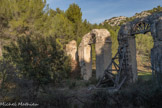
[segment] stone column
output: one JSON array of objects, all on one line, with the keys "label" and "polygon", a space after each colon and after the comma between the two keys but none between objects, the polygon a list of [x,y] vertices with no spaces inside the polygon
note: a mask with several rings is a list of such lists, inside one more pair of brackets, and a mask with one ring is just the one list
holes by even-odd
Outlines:
[{"label": "stone column", "polygon": [[104,45],[104,71],[106,69],[111,62],[112,58],[112,51],[111,46],[112,48],[112,42],[111,41],[107,41]]},{"label": "stone column", "polygon": [[78,60],[77,48],[77,44],[75,40],[70,41],[67,45],[66,43],[66,54],[71,57],[71,77],[77,77],[80,71],[79,69]]},{"label": "stone column", "polygon": [[128,70],[126,70],[127,74],[127,79],[128,83],[132,83],[136,82],[138,78],[137,67],[136,52],[136,46],[135,37],[134,36],[130,36],[129,38],[128,36],[128,44],[127,53],[128,57],[127,55],[128,58],[127,59],[129,63],[127,64],[126,65]]},{"label": "stone column", "polygon": [[162,86],[162,20],[158,20],[160,21],[156,21],[153,28],[152,27],[153,31],[152,29],[152,34],[154,38],[154,46],[151,51],[151,61],[153,72],[153,76],[156,76],[153,78],[156,78],[158,83],[161,88]]},{"label": "stone column", "polygon": [[79,48],[79,59],[81,70],[81,75],[84,80],[89,80],[92,76],[92,55],[91,57],[92,53],[91,50],[91,46],[89,45],[84,45],[86,46],[80,45]]},{"label": "stone column", "polygon": [[84,58],[84,64],[82,65],[84,65],[81,71],[81,74],[84,80],[89,80],[92,76],[92,56],[91,45],[86,45],[88,46],[85,46],[83,50],[84,50],[84,56],[83,54]]},{"label": "stone column", "polygon": [[[121,78],[124,78],[126,75],[127,80],[126,78],[126,84],[130,84],[136,82],[138,78],[137,69],[136,53],[136,47],[135,36],[123,36],[127,38],[120,40],[119,41],[119,47],[121,47],[125,45],[127,45],[126,50],[125,56],[125,60],[123,61],[121,74]],[[121,55],[119,58],[119,62],[122,60]]]},{"label": "stone column", "polygon": [[99,79],[103,76],[104,72],[104,71],[110,63],[111,61],[112,56],[111,49],[111,42],[105,42],[107,43],[99,42],[95,44],[95,46],[96,50],[95,48],[96,54],[96,78]]},{"label": "stone column", "polygon": [[67,45],[66,43],[66,51],[67,55],[69,55],[70,56],[72,60],[77,61],[77,44],[75,40],[70,41]]},{"label": "stone column", "polygon": [[[126,50],[125,56],[125,60],[123,61],[121,73],[121,79],[125,77],[126,77],[126,81],[125,82],[126,84],[130,84],[136,82],[138,78],[137,72],[137,68],[136,53],[136,47],[135,36],[131,34],[132,28],[132,23],[127,23],[126,25],[122,25],[119,31],[118,36],[119,48],[124,47],[122,46],[127,45]],[[122,59],[120,55],[119,60],[120,63]]]}]

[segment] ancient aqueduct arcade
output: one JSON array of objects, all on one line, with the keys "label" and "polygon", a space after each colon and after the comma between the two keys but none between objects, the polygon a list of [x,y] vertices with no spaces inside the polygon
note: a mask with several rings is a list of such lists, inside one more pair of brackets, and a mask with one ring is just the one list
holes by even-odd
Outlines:
[{"label": "ancient aqueduct arcade", "polygon": [[[111,49],[111,43],[112,45],[110,34],[106,29],[95,29],[93,30],[89,33],[84,36],[78,48],[77,47],[76,41],[73,41],[68,44],[67,44],[66,48],[67,54],[71,56],[73,60],[73,64],[76,63],[79,56],[79,63],[81,72],[81,76],[82,76],[84,80],[89,80],[92,76],[92,55],[91,44],[95,44],[96,60],[96,78],[100,80],[97,85],[98,86],[102,86],[103,84],[107,84],[107,82],[111,82],[115,85],[113,86],[120,88],[120,87],[123,83],[130,84],[136,82],[138,78],[137,71],[136,50],[135,34],[140,34],[140,33],[144,34],[150,31],[154,41],[154,45],[152,49],[151,50],[151,62],[152,72],[155,79],[160,83],[162,83],[162,12],[159,12],[143,18],[136,19],[121,26],[121,27],[118,34],[118,41],[119,45],[117,54],[113,57],[112,58]],[[0,56],[2,56],[2,52],[0,47]],[[117,73],[118,74],[113,74],[112,71],[116,71]],[[116,62],[116,58],[119,62],[119,64],[117,63]],[[112,66],[116,68],[112,70]]]},{"label": "ancient aqueduct arcade", "polygon": [[92,55],[91,44],[95,44],[96,60],[96,78],[98,79],[102,77],[104,72],[104,71],[110,63],[112,57],[111,50],[111,42],[110,33],[105,29],[94,29],[89,33],[85,35],[82,39],[81,43],[80,43],[78,52],[80,65],[81,69],[81,74],[84,80],[89,80],[92,76]]},{"label": "ancient aqueduct arcade", "polygon": [[[93,30],[89,33],[84,36],[80,45],[79,46],[79,54],[78,52],[81,70],[81,74],[83,78],[83,79],[88,80],[92,75],[92,65],[91,48],[91,44],[95,42],[96,50],[96,78],[100,80],[97,86],[99,86],[110,80],[114,83],[114,86],[119,87],[124,83],[130,84],[136,82],[138,78],[137,71],[136,50],[135,34],[140,34],[140,33],[144,34],[150,31],[154,41],[154,46],[151,51],[151,61],[153,76],[161,82],[160,80],[162,75],[162,12],[159,12],[143,18],[136,19],[121,26],[121,27],[118,34],[118,38],[119,46],[118,51],[115,57],[111,58],[111,43],[110,34],[107,30],[103,29],[97,29]],[[112,70],[112,65],[114,65],[115,69],[116,72],[117,70],[117,75],[112,74],[113,68]],[[115,63],[115,59],[118,59],[119,63],[119,64]]]},{"label": "ancient aqueduct arcade", "polygon": [[[135,34],[146,33],[150,31],[154,41],[154,45],[152,49],[151,50],[151,62],[153,74],[160,82],[160,78],[162,75],[162,12],[159,13],[156,13],[151,15],[144,18],[139,19],[135,19],[134,21],[126,23],[125,25],[121,26],[121,28],[118,34],[118,36],[119,48],[125,45],[127,46],[126,49],[125,58],[122,64],[121,77],[127,76],[127,83],[131,83],[136,81],[138,77],[137,74],[137,68],[136,53],[136,49]],[[123,58],[119,58],[119,62],[121,59]]]}]

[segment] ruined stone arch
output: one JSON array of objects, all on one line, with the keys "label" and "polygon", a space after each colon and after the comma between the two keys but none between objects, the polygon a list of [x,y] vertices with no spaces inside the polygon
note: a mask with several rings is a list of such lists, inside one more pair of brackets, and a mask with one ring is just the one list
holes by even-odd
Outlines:
[{"label": "ruined stone arch", "polygon": [[[121,27],[119,31],[118,36],[119,48],[123,46],[123,45],[127,45],[125,57],[124,63],[121,65],[123,65],[121,73],[121,77],[127,76],[126,84],[127,83],[129,84],[134,82],[137,81],[138,77],[137,72],[137,68],[136,53],[136,49],[135,34],[151,32],[154,42],[154,45],[152,49],[151,50],[151,62],[153,74],[158,80],[159,82],[162,75],[162,12],[158,12],[160,13],[155,13],[149,16],[143,18],[137,19],[136,19],[121,26]],[[119,58],[119,62],[121,58]]]},{"label": "ruined stone arch", "polygon": [[81,76],[82,76],[84,80],[89,80],[92,76],[92,55],[91,44],[95,44],[96,60],[96,78],[98,79],[103,76],[104,72],[104,71],[108,65],[109,64],[110,64],[112,56],[111,58],[111,39],[109,31],[108,31],[105,29],[93,29],[92,31],[83,36],[83,37],[78,49],[79,60],[81,69]]}]

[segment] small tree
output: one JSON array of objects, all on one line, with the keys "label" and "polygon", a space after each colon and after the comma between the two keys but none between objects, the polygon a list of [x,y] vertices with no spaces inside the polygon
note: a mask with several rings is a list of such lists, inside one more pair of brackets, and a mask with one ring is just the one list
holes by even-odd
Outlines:
[{"label": "small tree", "polygon": [[65,13],[66,13],[67,18],[72,22],[75,23],[82,22],[82,15],[81,8],[76,4],[74,3],[70,5],[68,9],[67,9]]},{"label": "small tree", "polygon": [[70,70],[70,64],[69,59],[65,56],[63,51],[60,48],[60,47],[55,40],[55,38],[51,37],[47,37],[37,36],[33,37],[29,36],[25,36],[18,38],[16,42],[12,42],[10,46],[6,46],[4,47],[5,51],[3,55],[4,55],[4,58],[9,60],[15,64],[21,72],[19,76],[22,77],[27,78],[33,81],[38,91],[39,87],[40,87],[51,82],[53,82],[55,83],[60,80],[64,78],[68,77],[68,73]]},{"label": "small tree", "polygon": [[51,26],[52,30],[51,28],[50,32],[52,35],[56,35],[57,39],[60,39],[60,42],[64,45],[66,44],[70,41],[74,39],[74,35],[73,30],[74,32],[73,24],[62,14],[58,14],[56,15],[55,15],[51,22]]}]

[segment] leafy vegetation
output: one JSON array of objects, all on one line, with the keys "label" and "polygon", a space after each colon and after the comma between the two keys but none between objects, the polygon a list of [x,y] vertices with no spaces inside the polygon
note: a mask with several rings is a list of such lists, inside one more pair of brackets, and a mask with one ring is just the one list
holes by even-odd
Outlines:
[{"label": "leafy vegetation", "polygon": [[19,37],[16,42],[12,42],[10,46],[6,46],[4,47],[5,53],[3,54],[5,59],[9,60],[10,61],[17,66],[20,71],[21,71],[20,76],[33,80],[37,85],[44,85],[50,82],[54,82],[53,83],[57,82],[63,78],[66,77],[68,77],[68,72],[70,71],[70,67],[69,60],[65,55],[63,51],[62,51],[54,38],[50,37],[43,37],[37,36],[33,37],[27,36],[22,36],[24,37]]}]

